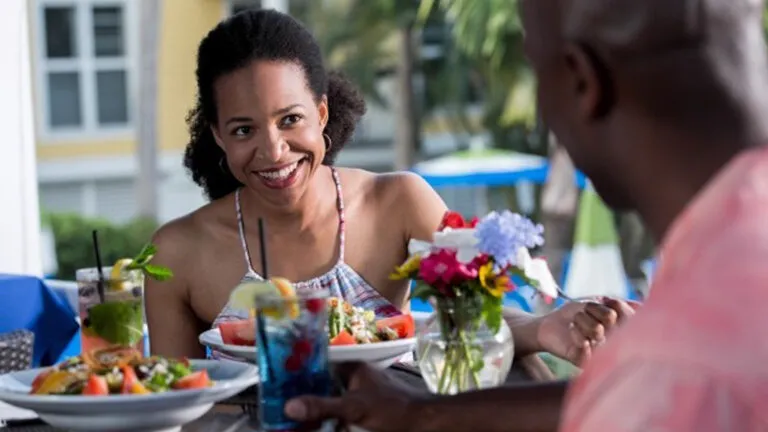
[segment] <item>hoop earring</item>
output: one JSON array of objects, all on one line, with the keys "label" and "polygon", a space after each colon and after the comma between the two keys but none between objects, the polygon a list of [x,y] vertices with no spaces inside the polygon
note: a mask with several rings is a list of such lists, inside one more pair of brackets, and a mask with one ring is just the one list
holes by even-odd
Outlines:
[{"label": "hoop earring", "polygon": [[219,167],[222,172],[226,174],[227,173],[229,173],[229,171],[225,164],[226,164],[226,156],[224,155],[220,158],[219,163]]},{"label": "hoop earring", "polygon": [[322,135],[325,142],[325,150],[326,152],[330,151],[330,150],[332,146],[332,141],[329,135],[325,133],[322,134]]}]

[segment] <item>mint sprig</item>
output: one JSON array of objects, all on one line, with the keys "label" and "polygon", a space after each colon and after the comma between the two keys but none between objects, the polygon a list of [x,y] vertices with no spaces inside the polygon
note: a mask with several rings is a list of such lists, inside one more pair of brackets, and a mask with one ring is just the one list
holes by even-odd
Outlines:
[{"label": "mint sprig", "polygon": [[173,272],[167,267],[150,264],[149,263],[154,257],[157,252],[157,247],[150,243],[143,247],[136,257],[133,258],[133,262],[127,266],[127,270],[141,270],[148,276],[158,281],[167,281],[173,277]]}]

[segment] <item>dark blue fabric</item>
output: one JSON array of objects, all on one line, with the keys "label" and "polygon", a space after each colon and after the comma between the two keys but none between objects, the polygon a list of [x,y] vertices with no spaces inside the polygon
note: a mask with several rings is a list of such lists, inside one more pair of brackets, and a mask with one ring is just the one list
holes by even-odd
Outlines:
[{"label": "dark blue fabric", "polygon": [[65,350],[79,330],[75,314],[71,307],[57,295],[41,280],[35,277],[0,274],[0,333],[21,329],[31,330],[35,335],[33,362],[33,367],[48,366],[54,364]]}]

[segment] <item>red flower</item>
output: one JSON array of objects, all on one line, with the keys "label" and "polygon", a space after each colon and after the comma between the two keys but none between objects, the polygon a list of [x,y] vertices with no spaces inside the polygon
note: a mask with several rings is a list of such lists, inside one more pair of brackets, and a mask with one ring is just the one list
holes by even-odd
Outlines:
[{"label": "red flower", "polygon": [[453,296],[451,286],[460,284],[477,277],[477,269],[459,262],[456,258],[456,252],[451,250],[443,249],[431,254],[421,260],[419,271],[419,277],[428,284],[436,288],[447,296]]},{"label": "red flower", "polygon": [[475,257],[469,265],[470,268],[477,269],[486,264],[490,261],[490,257],[488,255],[484,254],[480,254]]},{"label": "red flower", "polygon": [[475,228],[479,222],[480,220],[479,218],[475,216],[470,221],[466,222],[466,228]]},{"label": "red flower", "polygon": [[467,223],[465,221],[463,217],[460,213],[453,211],[447,211],[444,216],[438,229],[438,231],[442,231],[446,229],[446,228],[459,229],[467,227]]}]

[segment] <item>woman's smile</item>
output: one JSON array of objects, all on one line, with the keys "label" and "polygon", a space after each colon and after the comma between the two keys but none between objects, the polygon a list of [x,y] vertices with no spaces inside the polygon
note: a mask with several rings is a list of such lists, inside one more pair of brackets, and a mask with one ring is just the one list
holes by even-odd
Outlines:
[{"label": "woman's smile", "polygon": [[307,158],[306,156],[294,162],[271,168],[255,171],[254,172],[261,182],[267,187],[273,189],[284,189],[289,188],[295,184],[307,166]]}]

